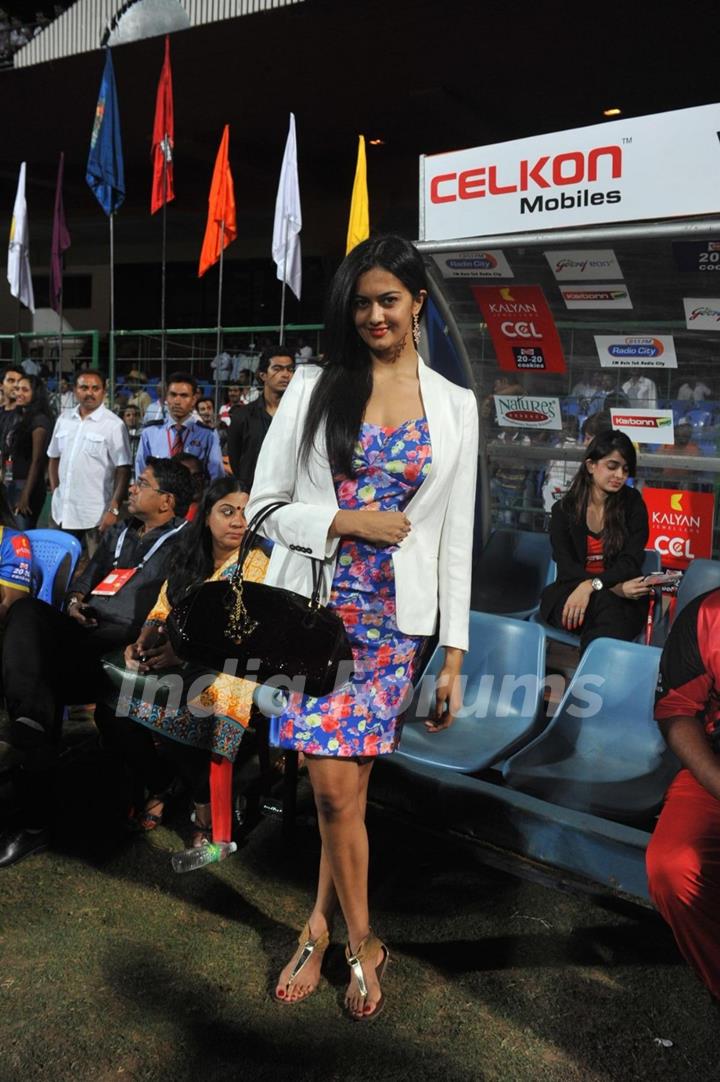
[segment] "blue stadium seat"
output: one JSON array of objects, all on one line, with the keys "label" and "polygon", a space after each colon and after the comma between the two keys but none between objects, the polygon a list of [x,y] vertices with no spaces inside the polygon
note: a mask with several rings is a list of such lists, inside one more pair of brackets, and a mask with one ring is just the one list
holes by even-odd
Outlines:
[{"label": "blue stadium seat", "polygon": [[[555,627],[544,621],[537,612],[529,618],[543,627],[549,639],[570,646],[579,647],[580,641],[579,636],[563,629]],[[661,571],[661,558],[660,553],[653,549],[646,549],[642,566],[641,574],[646,575]],[[555,562],[551,559],[548,575],[547,585],[555,581],[557,570]],[[655,624],[659,618],[661,607],[657,596],[653,620]],[[636,641],[645,642],[645,632],[643,631]]]},{"label": "blue stadium seat", "polygon": [[675,618],[689,602],[700,595],[720,586],[720,561],[697,558],[692,560],[688,568],[684,573],[678,589],[675,613]]},{"label": "blue stadium seat", "polygon": [[666,746],[652,715],[661,649],[613,639],[597,639],[589,645],[548,727],[531,743],[506,761],[502,774],[510,786],[562,806],[613,819],[628,821],[646,817],[659,808],[668,785],[678,769],[678,762]]},{"label": "blue stadium seat", "polygon": [[33,570],[38,579],[34,592],[36,597],[58,608],[62,608],[64,597],[78,561],[82,548],[80,542],[72,535],[63,531],[50,529],[36,529],[25,532],[30,541],[33,557]]},{"label": "blue stadium seat", "polygon": [[397,756],[454,771],[469,773],[480,771],[499,761],[534,737],[544,723],[545,635],[541,628],[528,622],[486,613],[471,612],[470,621],[470,641],[463,667],[463,675],[467,678],[462,702],[470,716],[458,716],[451,727],[438,733],[428,733],[423,724],[434,702],[434,679],[442,665],[444,654],[442,647],[436,649],[422,677],[417,683],[413,700],[407,713]]},{"label": "blue stadium seat", "polygon": [[549,536],[545,533],[501,528],[493,532],[474,565],[471,609],[522,619],[526,619],[538,610],[541,593],[547,582],[548,568],[552,558]]}]

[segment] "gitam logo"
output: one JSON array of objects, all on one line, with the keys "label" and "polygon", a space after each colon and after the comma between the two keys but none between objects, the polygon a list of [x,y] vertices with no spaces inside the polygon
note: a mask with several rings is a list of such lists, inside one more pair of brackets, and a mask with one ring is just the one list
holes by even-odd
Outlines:
[{"label": "gitam logo", "polygon": [[488,252],[483,252],[471,257],[457,258],[451,258],[447,260],[447,266],[454,270],[488,270],[495,269],[498,263],[494,256]]},{"label": "gitam logo", "polygon": [[651,358],[663,356],[664,351],[663,343],[657,338],[637,336],[628,336],[618,343],[609,345],[607,349],[609,356],[627,358]]}]

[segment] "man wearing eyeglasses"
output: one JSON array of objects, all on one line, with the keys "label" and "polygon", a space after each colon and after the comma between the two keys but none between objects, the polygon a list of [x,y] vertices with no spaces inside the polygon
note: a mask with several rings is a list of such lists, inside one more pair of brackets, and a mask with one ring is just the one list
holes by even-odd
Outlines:
[{"label": "man wearing eyeglasses", "polygon": [[2,654],[2,675],[10,725],[11,755],[21,761],[15,777],[22,823],[0,834],[0,868],[48,846],[53,770],[58,748],[63,705],[102,701],[107,689],[101,662],[102,654],[135,641],[166,577],[174,546],[187,525],[184,518],[193,496],[191,473],[177,460],[150,458],[143,472],[130,487],[129,520],[107,529],[87,567],[73,578],[64,613],[36,598],[21,598],[9,609]]},{"label": "man wearing eyeglasses", "polygon": [[103,534],[117,523],[121,505],[126,493],[130,472],[131,455],[128,431],[122,420],[104,406],[106,377],[99,371],[79,371],[75,378],[76,407],[68,414],[61,414],[56,423],[48,449],[50,487],[52,492],[52,518],[55,523],[85,542],[89,556],[93,555]]},{"label": "man wearing eyeglasses", "polygon": [[249,405],[236,409],[232,415],[228,437],[228,453],[232,472],[239,481],[244,491],[249,493],[252,487],[257,460],[266,434],[275,413],[295,371],[295,357],[293,352],[285,346],[278,345],[264,350],[258,365],[257,375],[262,385],[262,395]]}]

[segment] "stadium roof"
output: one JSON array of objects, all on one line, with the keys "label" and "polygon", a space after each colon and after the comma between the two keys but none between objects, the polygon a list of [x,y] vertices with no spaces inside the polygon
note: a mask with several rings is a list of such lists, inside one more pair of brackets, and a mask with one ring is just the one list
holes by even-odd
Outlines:
[{"label": "stadium roof", "polygon": [[304,2],[304,0],[128,0],[78,0],[14,55],[14,67],[24,67],[92,51],[104,45],[118,45],[215,22],[250,15]]}]

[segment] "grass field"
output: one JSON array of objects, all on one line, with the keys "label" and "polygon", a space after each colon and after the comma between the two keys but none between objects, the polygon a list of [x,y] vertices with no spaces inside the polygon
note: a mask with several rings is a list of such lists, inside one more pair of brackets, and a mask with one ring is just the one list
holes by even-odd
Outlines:
[{"label": "grass field", "polygon": [[169,853],[182,847],[183,817],[149,835],[129,841],[118,831],[100,828],[116,799],[114,775],[97,751],[68,768],[58,798],[55,848],[0,873],[0,1082],[111,1082],[232,1082],[236,1080],[319,1082],[424,1082],[614,1082],[719,1079],[717,1009],[678,957],[670,935],[658,918],[648,911],[566,895],[485,869],[468,846],[434,840],[395,825],[376,809],[371,810],[373,923],[391,949],[385,1014],[371,1025],[348,1021],[340,1010],[346,978],[340,927],[318,995],[294,1009],[274,1003],[269,993],[309,909],[317,858],[316,833],[301,825],[292,846],[284,845],[277,820],[261,820],[237,855],[214,867],[179,877],[170,870]]}]

